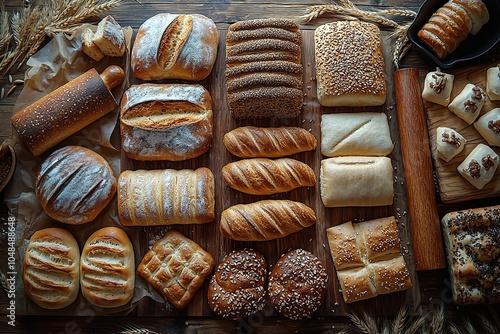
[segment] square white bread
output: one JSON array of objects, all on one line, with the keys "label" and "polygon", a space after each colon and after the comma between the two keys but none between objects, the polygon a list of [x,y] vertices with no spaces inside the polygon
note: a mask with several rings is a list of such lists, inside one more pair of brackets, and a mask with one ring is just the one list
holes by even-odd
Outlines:
[{"label": "square white bread", "polygon": [[488,146],[484,144],[478,144],[457,168],[458,172],[477,189],[481,189],[492,180],[500,162],[499,156]]},{"label": "square white bread", "polygon": [[446,127],[438,127],[436,130],[436,138],[437,156],[446,162],[450,161],[463,150],[467,141],[459,132],[453,129]]},{"label": "square white bread", "polygon": [[323,203],[326,207],[339,207],[378,206],[391,205],[393,202],[394,193],[392,164],[390,159],[386,157],[373,157],[356,156],[352,157],[335,157],[322,160],[320,171],[320,190]]},{"label": "square white bread", "polygon": [[375,24],[359,21],[338,21],[319,26],[315,31],[314,37],[315,43],[316,74],[317,84],[317,97],[320,104],[327,107],[342,106],[378,106],[384,104],[386,99],[386,86],[382,42],[379,29]]},{"label": "square white bread", "polygon": [[122,29],[120,25],[115,21],[113,17],[108,15],[99,22],[97,29],[92,40],[92,41],[101,51],[105,55],[111,57],[119,57],[123,56],[126,47],[125,42],[124,34]]},{"label": "square white bread", "polygon": [[475,128],[488,143],[489,145],[494,146],[500,146],[500,108],[495,108],[486,113],[477,120],[474,124]]},{"label": "square white bread", "polygon": [[102,52],[92,40],[94,36],[94,32],[89,28],[86,28],[83,32],[81,36],[82,40],[82,51],[91,58],[96,61],[100,61],[105,56]]},{"label": "square white bread", "polygon": [[479,87],[473,84],[469,83],[462,90],[459,95],[457,95],[449,105],[448,107],[450,111],[451,111],[470,125],[477,119],[486,100],[486,95],[484,91]]},{"label": "square white bread", "polygon": [[454,75],[449,74],[442,72],[438,69],[436,71],[428,72],[425,78],[424,85],[422,94],[422,98],[426,101],[431,102],[447,107],[450,101],[451,91],[452,93],[454,79]]},{"label": "square white bread", "polygon": [[500,100],[500,63],[498,66],[490,68],[487,71],[486,89],[489,99],[492,101]]},{"label": "square white bread", "polygon": [[384,113],[368,112],[362,112],[358,113],[346,113],[326,114],[322,115],[321,124],[321,150],[322,154],[329,157],[340,156],[385,156],[391,153],[394,147],[391,137],[387,117]]}]

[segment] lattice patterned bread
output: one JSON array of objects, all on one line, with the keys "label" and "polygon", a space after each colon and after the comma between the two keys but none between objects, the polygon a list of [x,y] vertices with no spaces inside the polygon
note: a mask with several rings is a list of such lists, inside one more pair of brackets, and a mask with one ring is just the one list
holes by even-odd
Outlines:
[{"label": "lattice patterned bread", "polygon": [[175,230],[171,230],[166,233],[164,237],[156,242],[153,246],[150,251],[145,254],[136,271],[157,290],[164,295],[171,304],[178,309],[184,309],[204,283],[205,278],[212,272],[215,262],[211,255],[200,247],[197,243]]},{"label": "lattice patterned bread", "polygon": [[327,229],[327,235],[331,253],[337,274],[342,290],[342,294],[346,304],[374,297],[378,295],[409,289],[412,285],[407,267],[402,255],[397,225],[393,217],[387,217],[354,224],[349,222]]},{"label": "lattice patterned bread", "polygon": [[487,207],[451,212],[445,215],[441,220],[449,268],[453,297],[455,304],[500,303],[500,248],[498,244],[500,237],[500,205]]}]

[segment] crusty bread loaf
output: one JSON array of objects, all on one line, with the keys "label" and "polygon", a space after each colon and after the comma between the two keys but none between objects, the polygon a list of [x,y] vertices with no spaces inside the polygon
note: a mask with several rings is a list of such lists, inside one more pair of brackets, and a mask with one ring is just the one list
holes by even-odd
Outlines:
[{"label": "crusty bread loaf", "polygon": [[441,221],[451,283],[450,285],[454,302],[459,305],[484,303],[493,304],[500,302],[500,285],[498,265],[500,257],[498,242],[500,238],[500,205],[486,207],[450,212],[443,217]]},{"label": "crusty bread loaf", "polygon": [[116,180],[112,170],[107,161],[99,154],[89,149],[79,146],[67,146],[53,152],[37,167],[35,183],[35,193],[42,207],[47,215],[54,219],[67,224],[76,225],[93,221],[97,216],[108,204],[114,196],[116,191]]},{"label": "crusty bread loaf", "polygon": [[385,294],[409,289],[412,285],[408,269],[402,255],[398,229],[395,219],[391,216],[379,219],[370,220],[355,224],[349,222],[327,229],[327,236],[332,257],[341,288],[343,297],[346,303],[354,302],[374,297],[380,294]]},{"label": "crusty bread loaf", "polygon": [[248,204],[237,204],[226,209],[221,213],[220,228],[221,234],[225,237],[235,240],[244,241],[258,241],[271,240],[284,237],[299,231],[316,223],[316,216],[314,211],[305,204],[288,200],[264,200]]},{"label": "crusty bread loaf", "polygon": [[321,160],[320,177],[320,190],[323,203],[326,207],[374,206],[390,205],[393,203],[394,191],[394,186],[392,165],[390,159],[386,157],[376,157],[355,156],[351,157],[338,157]]},{"label": "crusty bread loaf", "polygon": [[220,316],[233,319],[241,319],[261,311],[265,306],[265,299],[266,293],[265,284],[267,277],[267,265],[264,256],[260,253],[251,249],[246,249],[235,250],[228,254],[219,264],[213,276],[212,276],[208,290],[208,300],[211,310]]},{"label": "crusty bread loaf", "polygon": [[302,51],[302,36],[298,24],[291,20],[271,18],[239,21],[229,26],[226,38],[226,76],[229,110],[234,118],[284,118],[297,116],[300,112],[303,104],[301,55]]},{"label": "crusty bread loaf", "polygon": [[92,40],[94,36],[94,32],[89,28],[87,28],[82,32],[81,36],[82,42],[82,51],[91,58],[96,61],[100,61],[105,56],[104,54],[99,48]]},{"label": "crusty bread loaf", "polygon": [[167,299],[172,305],[178,309],[184,309],[192,299],[196,293],[203,285],[206,278],[212,272],[215,262],[211,255],[200,247],[197,243],[175,230],[169,230],[164,237],[157,241],[152,247],[144,256],[137,269],[138,273]]},{"label": "crusty bread loaf", "polygon": [[488,144],[492,146],[496,146],[500,147],[500,108],[494,108],[483,115],[476,121],[474,122],[474,126],[476,129],[488,143]]},{"label": "crusty bread loaf", "polygon": [[184,169],[180,170],[167,169],[163,170],[146,170],[124,171],[120,174],[118,182],[118,212],[121,223],[126,226],[147,226],[181,224],[199,224],[211,222],[214,218],[214,178],[212,172],[207,168],[203,167],[195,170]]},{"label": "crusty bread loaf", "polygon": [[209,93],[203,86],[196,84],[143,84],[132,86],[124,93],[121,104],[120,123],[122,142],[122,147],[129,158],[145,161],[150,160],[165,160],[176,161],[185,160],[197,157],[209,150],[213,136],[213,125],[212,99]]},{"label": "crusty bread loaf", "polygon": [[80,281],[80,253],[78,243],[71,233],[64,229],[60,228],[46,228],[35,232],[31,237],[25,252],[23,264],[23,276],[24,290],[29,297],[40,307],[48,309],[58,309],[66,307],[75,301],[79,293]]},{"label": "crusty bread loaf", "polygon": [[225,182],[232,188],[248,194],[259,195],[267,195],[290,191],[296,188],[306,186],[315,186],[316,182],[316,177],[312,168],[306,164],[297,160],[288,158],[275,159],[275,160],[264,158],[253,158],[251,159],[245,159],[226,164],[222,169],[222,176]]},{"label": "crusty bread loaf", "polygon": [[133,74],[136,78],[144,80],[177,79],[196,81],[204,80],[211,72],[216,59],[218,46],[218,34],[214,21],[200,14],[184,15],[164,13],[159,13],[148,19],[140,26],[132,49],[131,64]]},{"label": "crusty bread loaf", "polygon": [[321,117],[321,148],[322,154],[329,157],[340,156],[386,156],[390,154],[394,147],[391,137],[387,117],[384,113],[370,112],[360,112],[358,113],[345,113],[323,114]]},{"label": "crusty bread loaf", "polygon": [[379,29],[375,24],[359,21],[338,21],[319,26],[315,31],[314,37],[315,43],[316,74],[317,86],[317,97],[320,104],[327,107],[340,106],[376,106],[384,104],[386,99],[386,88],[382,42]]},{"label": "crusty bread loaf", "polygon": [[317,146],[317,140],[314,135],[309,132],[304,128],[283,126],[284,127],[265,127],[243,126],[232,130],[225,134],[223,138],[223,142],[227,150],[234,155],[243,158],[265,157],[272,158],[276,158],[295,154],[306,151],[314,150]]},{"label": "crusty bread loaf", "polygon": [[108,15],[99,22],[97,29],[93,36],[92,41],[100,50],[104,55],[112,57],[120,57],[124,55],[126,47],[124,33],[120,25],[116,22],[112,16]]},{"label": "crusty bread loaf", "polygon": [[457,171],[469,182],[478,189],[483,189],[486,184],[493,180],[496,171],[500,163],[500,157],[492,148],[487,145],[480,143],[472,150],[457,168]]},{"label": "crusty bread loaf", "polygon": [[296,249],[284,254],[283,254],[275,265],[269,277],[268,295],[273,306],[284,316],[293,320],[297,320],[311,318],[315,311],[320,307],[327,290],[328,284],[328,276],[325,267],[317,257],[311,253],[302,249]]},{"label": "crusty bread loaf", "polygon": [[80,268],[81,278],[80,282],[82,294],[88,302],[96,306],[104,308],[112,308],[122,306],[128,303],[132,298],[134,294],[135,280],[135,268],[134,251],[133,246],[128,236],[122,229],[115,227],[104,227],[93,233],[87,240],[82,250]]},{"label": "crusty bread loaf", "polygon": [[426,45],[441,59],[445,58],[454,51],[469,34],[476,35],[482,27],[489,19],[489,14],[487,8],[481,0],[450,0],[437,10],[423,26],[417,35],[422,42]]}]

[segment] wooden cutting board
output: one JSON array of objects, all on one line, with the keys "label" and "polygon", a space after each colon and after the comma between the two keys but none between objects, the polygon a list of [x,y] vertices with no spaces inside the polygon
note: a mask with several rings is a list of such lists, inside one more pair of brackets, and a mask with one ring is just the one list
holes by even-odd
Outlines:
[{"label": "wooden cutting board", "polygon": [[[424,103],[427,117],[432,156],[438,184],[440,197],[443,203],[453,203],[478,199],[487,198],[500,195],[500,167],[496,172],[494,177],[483,189],[479,190],[473,186],[456,171],[458,166],[479,143],[488,144],[475,128],[474,126],[468,124],[445,107],[429,102]],[[467,142],[462,152],[454,157],[449,163],[437,158],[437,145],[436,132],[437,128],[443,126],[448,127],[456,130],[466,138]],[[496,65],[499,63],[490,63],[469,67],[443,71],[455,75],[453,88],[450,101],[459,94],[466,84],[471,83],[486,88],[486,73],[487,69]],[[488,99],[481,110],[480,117],[489,110],[500,107],[500,101],[491,101]],[[427,71],[421,71],[421,76],[422,88]],[[500,154],[500,147],[491,147],[498,154]]]}]

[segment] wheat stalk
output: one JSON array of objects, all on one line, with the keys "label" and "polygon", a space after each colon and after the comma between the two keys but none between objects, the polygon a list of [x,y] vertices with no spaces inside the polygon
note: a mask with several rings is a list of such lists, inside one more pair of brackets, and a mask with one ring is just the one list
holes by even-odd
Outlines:
[{"label": "wheat stalk", "polygon": [[4,8],[2,4],[0,7],[0,51],[8,47],[9,44],[12,38],[12,35],[10,29],[9,20],[9,16],[7,12],[4,9]]}]

